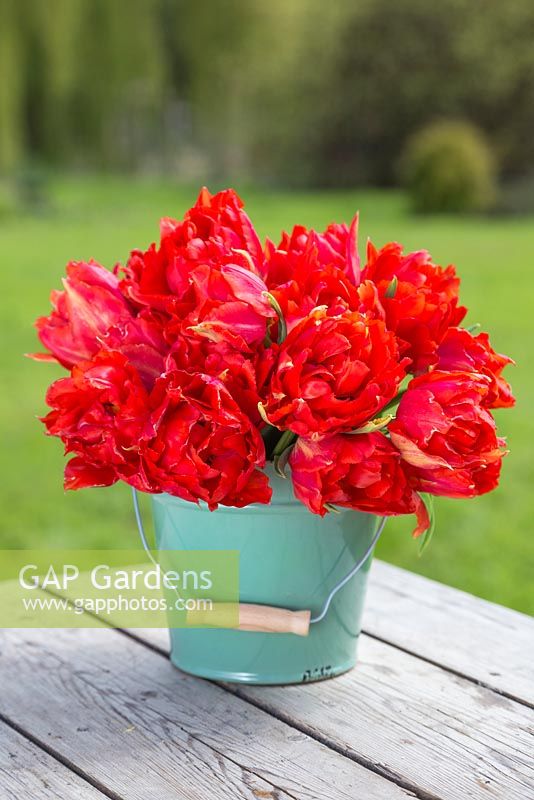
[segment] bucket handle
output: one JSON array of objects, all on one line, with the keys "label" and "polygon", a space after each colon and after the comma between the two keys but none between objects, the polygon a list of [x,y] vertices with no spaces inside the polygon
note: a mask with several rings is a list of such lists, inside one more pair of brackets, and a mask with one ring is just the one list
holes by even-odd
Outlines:
[{"label": "bucket handle", "polygon": [[[238,629],[243,630],[277,633],[291,633],[302,636],[307,636],[309,632],[309,626],[323,620],[327,614],[332,601],[337,592],[353,578],[366,562],[373,551],[384,528],[387,518],[383,517],[369,545],[364,553],[347,574],[333,587],[325,601],[319,614],[311,618],[311,610],[295,611],[272,606],[244,603],[239,603]],[[217,611],[221,611],[221,619],[225,620],[225,612],[229,604],[217,603],[218,608],[207,611],[189,611],[187,617],[188,624],[199,625],[205,624],[217,627]],[[139,533],[144,549],[153,565],[159,570],[160,566],[153,554],[148,542],[144,528],[136,489],[132,487],[133,505]]]},{"label": "bucket handle", "polygon": [[326,615],[332,601],[337,592],[352,579],[366,562],[373,551],[382,533],[388,517],[383,517],[368,547],[362,556],[351,569],[333,588],[330,592],[324,604],[320,613],[310,619],[310,624],[319,623]]}]

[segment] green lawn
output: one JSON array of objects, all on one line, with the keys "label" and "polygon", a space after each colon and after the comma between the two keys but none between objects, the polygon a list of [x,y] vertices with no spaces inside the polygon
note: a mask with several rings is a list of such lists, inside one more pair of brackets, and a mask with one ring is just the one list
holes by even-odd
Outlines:
[{"label": "green lawn", "polygon": [[[377,551],[380,557],[489,599],[533,613],[534,538],[531,523],[534,511],[532,448],[534,426],[532,411],[534,372],[531,367],[533,347],[534,285],[530,273],[534,249],[534,219],[418,218],[409,215],[402,195],[393,192],[365,191],[311,194],[244,192],[248,210],[261,233],[276,237],[280,229],[297,222],[321,228],[332,220],[347,220],[360,208],[362,249],[368,235],[378,244],[395,238],[409,248],[427,247],[438,262],[455,262],[463,279],[463,302],[470,307],[469,322],[479,322],[491,332],[494,347],[513,356],[519,366],[508,371],[518,399],[517,409],[497,414],[510,448],[500,488],[494,494],[471,501],[437,501],[437,530],[431,546],[420,559],[409,534],[411,519],[391,520]],[[23,359],[22,353],[38,349],[32,323],[37,314],[48,313],[49,289],[58,288],[67,260],[95,258],[108,266],[125,259],[130,248],[146,245],[157,237],[160,215],[180,215],[194,199],[195,192],[169,183],[111,179],[62,179],[51,186],[51,210],[43,216],[0,218],[0,247],[3,276],[0,306],[5,341],[2,364],[4,388],[0,400],[2,435],[2,510],[0,542],[4,547],[57,546],[113,547],[136,546],[136,535],[128,488],[119,485],[111,489],[64,494],[62,487],[63,458],[59,441],[45,438],[35,416],[44,412],[43,394],[48,383],[60,374],[59,368]]]}]

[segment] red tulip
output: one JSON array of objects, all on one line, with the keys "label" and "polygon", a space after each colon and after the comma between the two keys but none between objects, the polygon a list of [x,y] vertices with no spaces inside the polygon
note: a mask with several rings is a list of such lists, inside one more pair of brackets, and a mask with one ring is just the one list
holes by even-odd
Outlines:
[{"label": "red tulip", "polygon": [[182,221],[162,219],[160,247],[153,245],[145,252],[133,251],[125,268],[117,267],[116,272],[125,272],[120,288],[130,300],[142,308],[146,306],[164,313],[167,320],[166,335],[169,340],[182,331],[193,328],[200,334],[214,341],[226,341],[244,350],[262,341],[266,333],[267,323],[275,314],[265,296],[267,288],[261,277],[263,270],[263,256],[258,238],[235,193],[231,189],[211,196],[207,189],[203,189],[194,207],[188,211]]},{"label": "red tulip", "polygon": [[148,390],[152,387],[156,378],[163,372],[168,346],[164,339],[162,325],[159,319],[148,310],[142,310],[137,317],[128,320],[120,326],[114,326],[101,338],[103,349],[116,351],[121,353],[127,357],[129,362],[139,373]]},{"label": "red tulip", "polygon": [[[189,240],[189,245],[192,250],[196,247],[203,248],[203,242],[214,242],[227,252],[240,248],[248,253],[254,264],[255,271],[261,274],[263,269],[263,256],[262,245],[249,217],[243,210],[243,202],[233,189],[226,189],[212,196],[205,186],[201,191],[194,207],[185,214],[184,221],[194,226],[197,239],[193,241]],[[176,231],[173,220],[169,220],[169,235],[174,236]],[[198,260],[194,253],[193,259]]]},{"label": "red tulip", "polygon": [[331,260],[344,270],[348,276],[357,286],[360,282],[360,261],[357,248],[358,242],[358,213],[352,220],[350,227],[344,224],[331,223],[323,234],[316,234],[319,245],[319,256],[321,263],[328,264]]},{"label": "red tulip", "polygon": [[213,511],[219,504],[240,507],[252,503],[268,503],[271,496],[268,478],[260,469],[265,464],[265,451],[261,435],[218,379],[202,374],[192,375],[183,371],[166,373],[156,384],[149,400],[153,409],[152,420],[157,435],[143,446],[143,464],[149,479],[164,491],[193,502],[205,501]]},{"label": "red tulip", "polygon": [[249,218],[243,210],[243,203],[231,188],[213,195],[203,187],[194,206],[186,212],[182,221],[165,218],[161,220],[160,248],[153,245],[145,253],[135,249],[125,270],[126,276],[123,286],[128,295],[142,305],[149,305],[155,308],[174,308],[189,291],[189,272],[200,265],[218,266],[223,261],[231,261],[233,254],[242,250],[247,254],[245,263],[252,266],[254,272],[260,276],[263,271],[263,256],[261,244]]},{"label": "red tulip", "polygon": [[236,264],[229,263],[220,265],[218,269],[213,267],[199,266],[190,275],[191,282],[195,289],[196,305],[182,324],[182,330],[193,331],[215,342],[228,343],[237,349],[250,352],[251,346],[256,346],[264,341],[267,331],[267,322],[277,317],[266,296],[267,288],[261,278],[250,271]]},{"label": "red tulip", "polygon": [[131,307],[120,292],[118,278],[96,262],[70,262],[67,267],[67,277],[63,280],[64,291],[52,292],[51,299],[54,309],[48,317],[41,317],[36,322],[39,338],[52,355],[31,354],[37,360],[56,360],[68,369],[81,361],[90,359],[101,350],[116,350],[127,354],[133,366],[138,368],[148,387],[163,370],[163,355],[165,348],[160,325],[146,311],[136,317]]},{"label": "red tulip", "polygon": [[396,243],[387,244],[379,251],[369,242],[367,256],[367,263],[362,273],[362,279],[372,281],[376,284],[385,313],[386,323],[407,345],[405,353],[412,359],[411,372],[421,373],[437,363],[437,349],[449,326],[459,325],[467,310],[458,305],[459,282],[453,266],[443,268],[434,264],[425,250],[403,255],[401,246]]},{"label": "red tulip", "polygon": [[467,330],[459,328],[450,328],[446,333],[444,338],[438,349],[438,362],[436,368],[442,371],[453,371],[476,372],[486,375],[490,380],[490,388],[482,404],[489,408],[511,407],[516,403],[510,386],[501,373],[506,365],[514,363],[512,359],[504,355],[498,354],[491,348],[488,333],[481,333],[474,337]]},{"label": "red tulip", "polygon": [[327,504],[380,515],[417,514],[418,523],[414,535],[422,534],[429,525],[429,518],[423,502],[410,485],[404,471],[400,454],[383,434],[376,432],[368,434],[339,434],[316,440],[299,437],[290,456],[289,461],[295,494],[312,512],[323,515],[328,511]]},{"label": "red tulip", "polygon": [[317,268],[335,267],[343,272],[354,285],[360,285],[360,262],[357,249],[358,223],[358,214],[353,219],[350,227],[344,224],[330,224],[322,234],[301,226],[295,226],[290,234],[284,233],[277,247],[271,241],[267,242],[266,282],[271,289],[294,279],[299,258],[312,248],[314,249],[314,260]]},{"label": "red tulip", "polygon": [[36,323],[40,340],[62,365],[69,368],[82,359],[88,359],[101,348],[101,338],[115,325],[124,324],[132,318],[131,311],[119,289],[117,277],[95,262],[70,262],[67,267],[67,277],[63,281],[65,291],[52,291],[51,300],[54,309],[49,316],[39,318]]},{"label": "red tulip", "polygon": [[400,359],[395,335],[386,329],[382,321],[368,318],[359,312],[350,312],[334,317],[328,316],[326,308],[319,308],[294,327],[280,347],[273,371],[270,388],[265,404],[265,414],[271,424],[303,436],[316,435],[353,430],[374,417],[395,395],[404,376],[409,359]]},{"label": "red tulip", "polygon": [[139,455],[141,441],[153,434],[150,424],[148,394],[138,373],[128,362],[124,355],[114,352],[101,352],[90,361],[82,362],[72,369],[71,376],[56,381],[49,388],[46,399],[47,403],[52,409],[43,420],[48,434],[60,437],[65,444],[66,452],[76,455],[67,465],[65,472],[65,488],[70,489],[110,485],[121,479],[147,491],[152,489],[144,478]]},{"label": "red tulip", "polygon": [[497,437],[494,419],[484,406],[491,388],[491,379],[477,373],[435,371],[412,380],[399,405],[396,418],[389,426],[392,441],[402,454],[412,486],[418,490],[451,497],[470,497],[490,491],[497,487],[503,452],[503,440]]}]

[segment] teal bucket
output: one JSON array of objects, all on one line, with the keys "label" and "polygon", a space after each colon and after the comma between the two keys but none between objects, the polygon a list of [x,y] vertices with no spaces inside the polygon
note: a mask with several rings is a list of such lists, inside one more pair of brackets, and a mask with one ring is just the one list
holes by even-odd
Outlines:
[{"label": "teal bucket", "polygon": [[[309,512],[294,496],[291,481],[282,479],[270,472],[273,495],[271,505],[250,505],[242,509],[220,506],[215,512],[166,494],[152,495],[157,547],[161,550],[239,550],[240,602],[266,605],[295,610],[310,609],[312,618],[319,616],[331,591],[354,567],[372,545],[380,522],[380,517],[350,510],[331,513],[322,518]],[[205,678],[253,684],[286,684],[320,680],[341,674],[354,666],[369,568],[372,557],[372,551],[355,575],[335,594],[323,619],[311,624],[308,636],[217,628],[175,628],[170,630],[172,663],[181,670]]]}]

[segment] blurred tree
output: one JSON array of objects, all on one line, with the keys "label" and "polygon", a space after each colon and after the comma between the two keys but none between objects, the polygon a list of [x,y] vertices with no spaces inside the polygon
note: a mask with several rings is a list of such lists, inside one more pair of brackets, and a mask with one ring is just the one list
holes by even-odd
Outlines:
[{"label": "blurred tree", "polygon": [[157,149],[158,115],[161,111],[166,75],[165,53],[161,45],[158,13],[160,8],[158,0],[84,0],[77,38],[76,80],[71,102],[71,115],[78,152],[97,163],[122,167],[134,167],[144,150]]},{"label": "blurred tree", "polygon": [[208,153],[213,170],[220,175],[239,175],[246,172],[245,163],[249,125],[245,96],[249,72],[255,69],[259,60],[253,49],[251,36],[259,4],[245,3],[241,0],[223,0],[216,4],[206,0],[177,2],[172,9],[167,7],[171,32],[170,45],[173,50],[182,53],[188,80],[184,95],[192,109],[195,144]]},{"label": "blurred tree", "polygon": [[530,0],[515,0],[505,4],[497,0],[470,0],[466,24],[459,32],[456,46],[464,67],[462,75],[455,87],[460,99],[460,103],[491,137],[499,158],[507,173],[522,174],[526,169],[534,170],[534,3]]},{"label": "blurred tree", "polygon": [[6,170],[16,165],[26,146],[22,96],[21,55],[23,51],[22,44],[20,40],[17,13],[17,0],[1,0],[0,5],[0,170]]},{"label": "blurred tree", "polygon": [[21,71],[24,78],[22,89],[22,100],[25,112],[26,130],[32,156],[51,161],[63,161],[70,155],[72,140],[72,127],[69,120],[70,99],[76,84],[76,69],[78,38],[82,0],[49,0],[46,4],[37,0],[25,0],[17,5],[19,35],[24,43]]},{"label": "blurred tree", "polygon": [[456,116],[459,112],[456,87],[461,79],[462,67],[454,48],[454,43],[464,23],[462,9],[470,0],[444,0],[439,4],[430,4],[425,0],[364,0],[348,20],[339,44],[331,91],[325,94],[325,103],[319,110],[318,124],[322,134],[317,158],[324,166],[321,182],[328,184],[350,183],[391,182],[392,170],[405,137],[429,119],[439,116]]},{"label": "blurred tree", "polygon": [[294,0],[289,8],[285,0],[272,0],[264,9],[255,43],[256,51],[265,54],[252,76],[254,82],[250,85],[248,103],[252,138],[251,156],[255,175],[267,182],[288,185],[317,183],[319,166],[315,157],[321,132],[319,123],[323,119],[318,111],[324,107],[332,90],[331,78],[341,30],[346,20],[347,8],[344,3],[334,4],[325,12],[323,0]]},{"label": "blurred tree", "polygon": [[323,0],[272,0],[268,3],[225,0],[215,6],[207,1],[174,3],[170,0],[171,44],[174,55],[181,52],[180,66],[186,76],[185,95],[192,109],[195,143],[208,152],[215,177],[232,176],[232,181],[253,177],[267,183],[306,183],[315,176],[310,156],[316,133],[313,123],[316,117],[313,102],[320,95],[336,43],[339,28],[346,15],[342,2],[325,14]]}]

